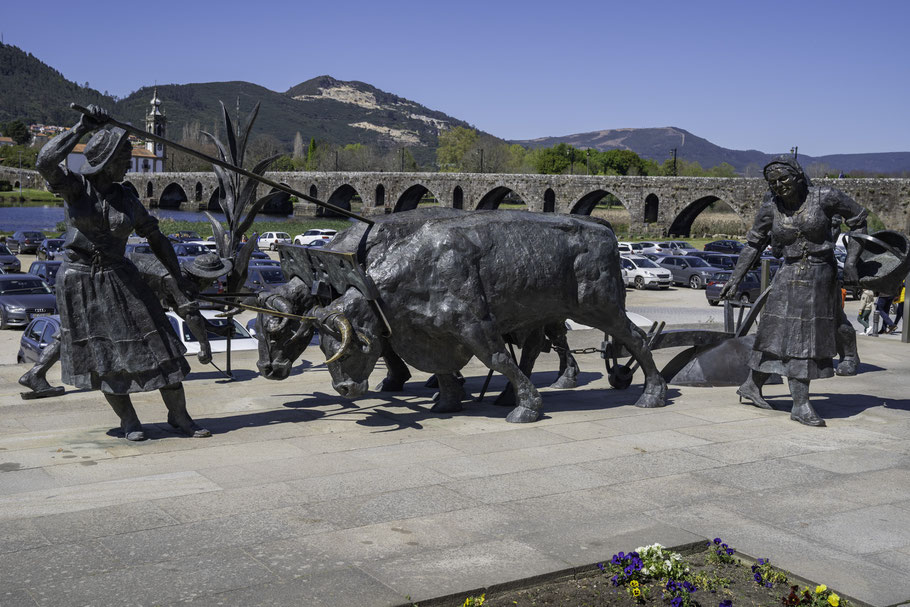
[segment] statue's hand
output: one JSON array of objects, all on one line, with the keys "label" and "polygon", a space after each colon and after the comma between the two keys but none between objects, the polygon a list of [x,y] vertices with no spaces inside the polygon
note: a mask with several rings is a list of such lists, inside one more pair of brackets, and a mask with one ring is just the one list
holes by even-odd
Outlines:
[{"label": "statue's hand", "polygon": [[740,281],[739,279],[735,279],[731,277],[731,279],[726,282],[722,288],[719,295],[719,299],[729,299],[734,297],[739,285]]},{"label": "statue's hand", "polygon": [[859,284],[858,272],[855,264],[845,263],[843,270],[843,279],[845,284],[854,285]]},{"label": "statue's hand", "polygon": [[96,130],[101,128],[111,120],[110,114],[104,109],[99,106],[93,104],[88,106],[89,114],[83,114],[80,120],[80,124],[89,130]]}]

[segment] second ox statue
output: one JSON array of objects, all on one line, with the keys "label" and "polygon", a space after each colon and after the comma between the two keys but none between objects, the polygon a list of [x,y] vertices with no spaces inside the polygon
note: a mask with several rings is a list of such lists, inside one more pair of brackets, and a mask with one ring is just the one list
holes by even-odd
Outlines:
[{"label": "second ox statue", "polygon": [[283,380],[318,326],[334,389],[350,399],[366,393],[368,379],[378,359],[393,352],[415,368],[438,375],[440,395],[434,411],[460,411],[464,392],[454,375],[474,356],[491,369],[505,375],[515,389],[516,406],[507,417],[508,422],[533,422],[540,417],[542,402],[540,394],[510,355],[502,335],[541,335],[543,327],[569,319],[603,330],[638,360],[645,375],[645,388],[635,406],[658,407],[665,405],[666,384],[654,364],[644,333],[627,318],[616,238],[611,228],[590,218],[514,211],[445,212],[417,210],[380,217],[372,227],[357,224],[338,236],[327,249],[360,253],[366,273],[374,284],[379,297],[373,301],[353,286],[325,306],[316,306],[316,296],[297,279],[283,294],[268,298],[267,303],[278,311],[307,315],[311,320],[261,319],[259,369],[265,377]]}]

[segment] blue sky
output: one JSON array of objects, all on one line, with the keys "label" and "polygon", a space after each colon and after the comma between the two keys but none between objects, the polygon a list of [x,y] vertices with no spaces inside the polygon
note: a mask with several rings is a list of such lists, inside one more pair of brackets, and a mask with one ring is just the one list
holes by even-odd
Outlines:
[{"label": "blue sky", "polygon": [[5,42],[25,49],[72,80],[122,96],[150,84],[246,80],[279,92],[323,73],[342,80],[359,80],[449,114],[505,139],[525,139],[615,128],[677,126],[727,148],[785,152],[795,145],[805,154],[910,151],[910,35],[910,1],[852,2],[804,0],[587,2],[495,1],[426,2],[236,1],[158,0],[131,2],[102,0],[90,3],[43,2],[40,16],[29,2],[6,2],[0,27]]}]

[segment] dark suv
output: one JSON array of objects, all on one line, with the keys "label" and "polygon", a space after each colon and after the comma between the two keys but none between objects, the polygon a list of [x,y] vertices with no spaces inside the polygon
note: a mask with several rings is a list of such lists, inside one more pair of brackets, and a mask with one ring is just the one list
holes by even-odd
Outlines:
[{"label": "dark suv", "polygon": [[[756,301],[761,292],[761,286],[759,274],[753,271],[749,271],[745,275],[732,299],[747,304]],[[732,272],[728,271],[716,272],[709,280],[706,285],[706,297],[710,305],[715,306],[720,303],[720,291],[730,278]]]},{"label": "dark suv", "polygon": [[16,254],[27,253],[35,253],[41,243],[45,240],[46,236],[41,231],[27,230],[20,230],[15,232],[12,236],[7,238],[6,244],[9,249]]},{"label": "dark suv", "polygon": [[721,253],[735,254],[739,254],[744,246],[745,245],[737,240],[720,240],[708,243],[703,247],[705,251],[709,251]]}]

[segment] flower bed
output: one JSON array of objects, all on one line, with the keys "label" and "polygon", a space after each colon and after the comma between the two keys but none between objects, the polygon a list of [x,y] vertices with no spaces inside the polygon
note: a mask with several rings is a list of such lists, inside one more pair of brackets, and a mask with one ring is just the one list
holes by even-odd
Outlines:
[{"label": "flower bed", "polygon": [[499,591],[429,604],[465,607],[537,607],[594,606],[628,607],[651,606],[690,607],[804,606],[819,607],[857,607],[823,585],[801,585],[786,572],[776,568],[766,559],[743,562],[733,549],[718,537],[701,550],[685,556],[656,544],[639,548],[628,554],[621,552],[608,561],[597,564],[597,569],[520,589]]}]

